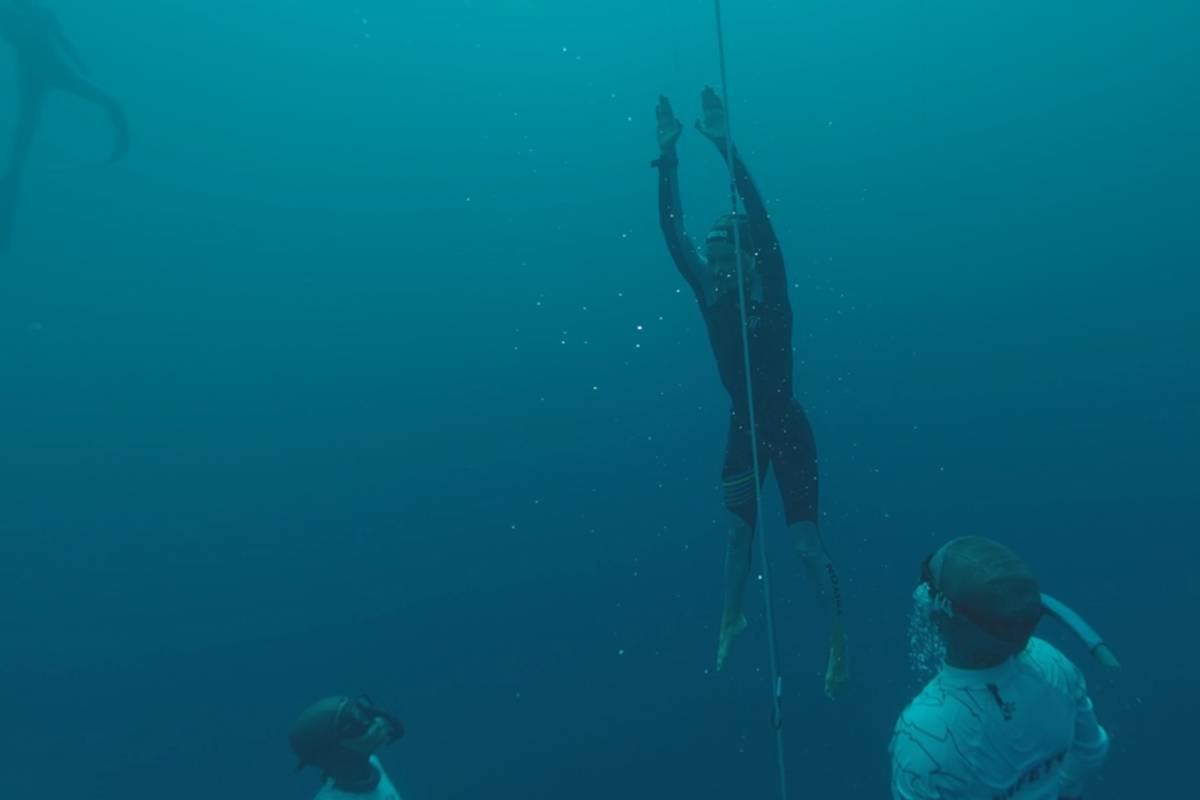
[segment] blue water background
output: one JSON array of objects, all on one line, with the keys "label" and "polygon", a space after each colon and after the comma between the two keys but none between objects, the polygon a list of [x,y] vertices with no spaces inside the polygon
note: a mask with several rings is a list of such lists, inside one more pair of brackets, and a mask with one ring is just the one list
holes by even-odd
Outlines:
[{"label": "blue water background", "polygon": [[[60,2],[54,6],[101,81],[128,104],[135,142],[127,162],[100,168],[107,132],[95,111],[60,97],[49,107],[29,171],[12,254],[0,263],[0,745],[8,795],[112,800],[311,797],[316,775],[293,776],[285,731],[304,704],[327,693],[367,691],[403,716],[410,735],[382,756],[405,798],[775,798],[761,599],[725,673],[712,673],[724,545],[718,479],[727,407],[696,309],[664,250],[656,219],[653,103],[665,91],[689,124],[702,86],[718,81],[711,3],[695,0],[564,3],[545,0]],[[821,696],[824,625],[786,540],[773,488],[767,494],[793,797],[886,797],[890,724],[918,686],[906,663],[905,620],[921,557],[946,538],[971,531],[1001,538],[1026,555],[1046,584],[1104,629],[1126,668],[1106,676],[1071,642],[1047,629],[1087,669],[1098,711],[1114,738],[1110,763],[1088,799],[1189,795],[1198,680],[1200,378],[1198,372],[1200,64],[1193,36],[1200,13],[1188,2],[950,3],[727,1],[732,122],[783,239],[796,314],[797,384],[821,448],[823,527],[846,587],[854,687],[836,703]],[[688,227],[697,234],[727,206],[720,160],[690,128],[679,146]],[[11,68],[0,67],[0,108],[11,105]]]}]

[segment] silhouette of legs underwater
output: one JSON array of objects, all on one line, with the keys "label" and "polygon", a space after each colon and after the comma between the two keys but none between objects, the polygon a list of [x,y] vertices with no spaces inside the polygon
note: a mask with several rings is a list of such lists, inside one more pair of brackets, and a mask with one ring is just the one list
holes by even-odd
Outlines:
[{"label": "silhouette of legs underwater", "polygon": [[54,89],[66,92],[99,106],[108,114],[115,131],[113,148],[108,163],[116,162],[126,154],[129,146],[128,122],[123,109],[115,98],[75,71],[64,67],[37,73],[21,69],[18,79],[18,111],[8,170],[0,181],[0,252],[7,252],[10,244],[12,227],[26,163],[36,128],[41,116],[47,94]]}]

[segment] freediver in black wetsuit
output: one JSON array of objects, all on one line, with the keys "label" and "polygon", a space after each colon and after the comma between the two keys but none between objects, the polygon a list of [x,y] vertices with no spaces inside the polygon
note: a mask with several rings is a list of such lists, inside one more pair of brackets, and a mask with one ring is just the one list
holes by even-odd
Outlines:
[{"label": "freediver in black wetsuit", "polygon": [[121,159],[128,147],[128,126],[124,112],[117,100],[89,80],[90,71],[66,36],[54,12],[37,0],[10,0],[0,5],[0,36],[13,47],[16,58],[18,106],[10,159],[7,169],[0,181],[0,252],[7,251],[11,235],[12,221],[34,132],[47,94],[54,89],[71,93],[104,109],[115,127],[115,139],[110,161]]},{"label": "freediver in black wetsuit", "polygon": [[[717,667],[722,668],[734,637],[746,627],[741,601],[751,566],[751,546],[757,522],[756,488],[773,466],[782,498],[787,524],[796,533],[796,546],[805,568],[832,605],[832,631],[825,685],[831,697],[847,680],[845,636],[842,625],[840,587],[817,526],[817,457],[812,431],[793,390],[792,319],[783,255],[764,203],[736,149],[733,153],[735,180],[747,213],[721,216],[706,238],[703,257],[684,231],[679,190],[676,144],[683,130],[666,97],[661,97],[657,110],[657,133],[661,154],[654,164],[658,169],[660,223],[672,258],[694,293],[704,319],[722,382],[731,397],[732,406],[722,478],[726,506],[730,513],[725,602],[719,635]],[[738,286],[738,258],[733,226],[737,225],[743,278],[760,475],[754,480]],[[706,88],[702,95],[703,119],[697,122],[698,131],[715,144],[723,159],[729,156],[728,127],[723,103],[714,90]]]}]

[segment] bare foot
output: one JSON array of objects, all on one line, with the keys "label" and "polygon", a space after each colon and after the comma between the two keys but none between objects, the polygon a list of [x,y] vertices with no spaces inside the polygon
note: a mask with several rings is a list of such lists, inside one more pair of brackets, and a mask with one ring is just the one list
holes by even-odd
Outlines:
[{"label": "bare foot", "polygon": [[847,648],[844,630],[838,624],[835,628],[831,637],[830,649],[825,680],[825,692],[830,698],[834,698],[844,690],[849,681],[849,674],[847,660]]},{"label": "bare foot", "polygon": [[723,623],[720,633],[717,658],[717,670],[720,671],[723,667],[733,640],[736,636],[746,629],[748,624],[744,615],[739,614],[736,619]]}]

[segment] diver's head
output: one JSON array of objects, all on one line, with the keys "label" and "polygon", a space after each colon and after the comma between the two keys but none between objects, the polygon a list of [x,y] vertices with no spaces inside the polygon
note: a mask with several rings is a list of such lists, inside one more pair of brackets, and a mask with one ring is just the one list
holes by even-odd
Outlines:
[{"label": "diver's head", "polygon": [[706,259],[715,276],[718,288],[735,288],[739,265],[738,255],[740,250],[740,267],[746,284],[751,283],[756,275],[758,267],[758,257],[751,238],[748,218],[743,214],[725,214],[716,221],[707,236],[705,241]]},{"label": "diver's head", "polygon": [[405,729],[396,717],[377,707],[365,695],[356,698],[347,696],[328,697],[315,703],[302,713],[288,734],[291,747],[300,760],[297,770],[310,765],[316,766],[344,788],[361,787],[372,790],[380,777],[370,765],[369,758],[379,748],[402,737]]},{"label": "diver's head", "polygon": [[931,615],[945,643],[945,661],[951,666],[970,669],[982,669],[997,665],[1025,648],[1042,614],[1043,609],[1039,586],[1028,566],[1010,549],[985,537],[967,536],[950,541],[924,560],[919,594],[923,592],[929,599]]}]

